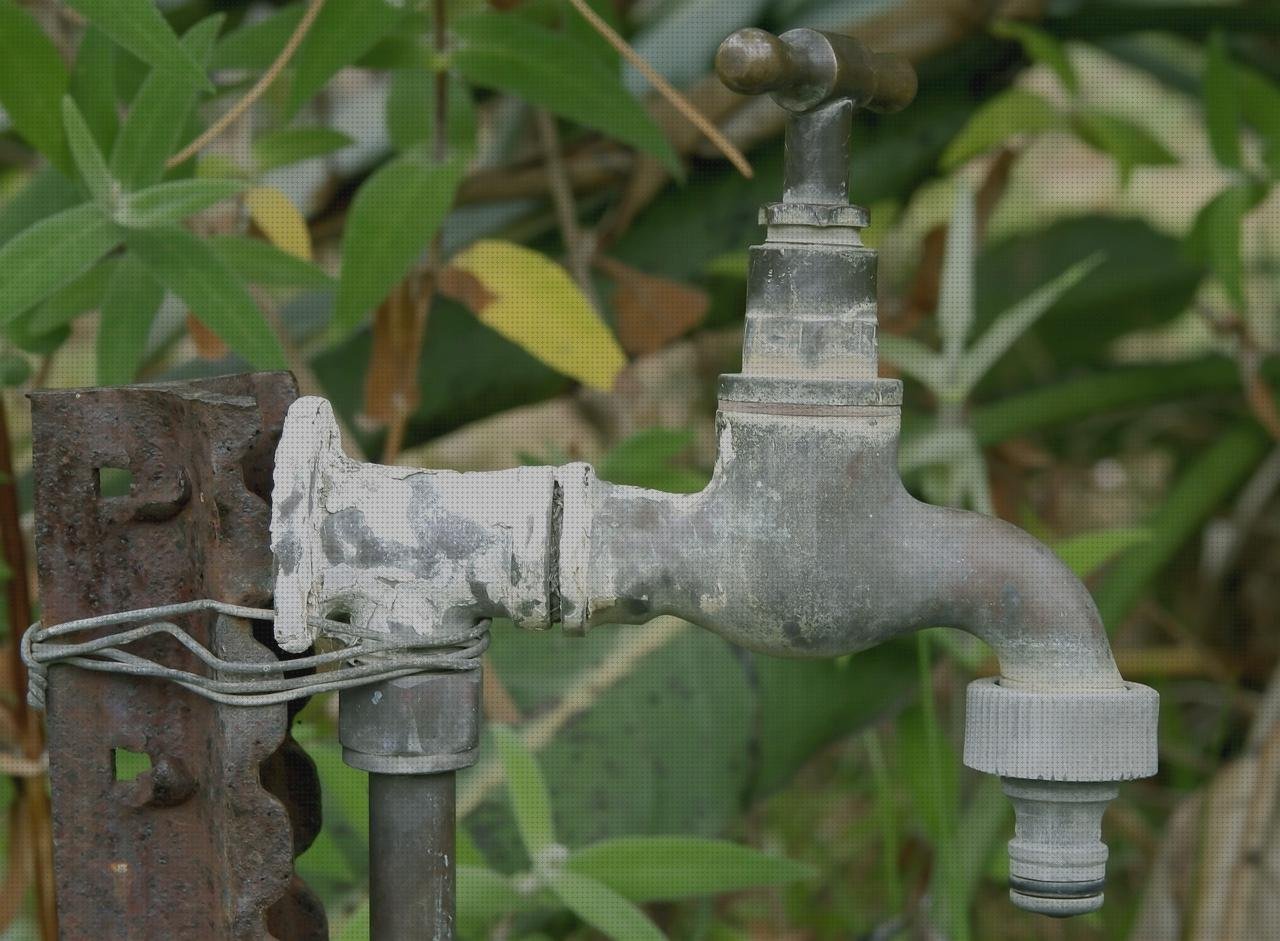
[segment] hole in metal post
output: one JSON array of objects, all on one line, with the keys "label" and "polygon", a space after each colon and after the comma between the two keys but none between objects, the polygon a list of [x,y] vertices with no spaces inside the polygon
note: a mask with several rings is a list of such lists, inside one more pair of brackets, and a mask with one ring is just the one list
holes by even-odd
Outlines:
[{"label": "hole in metal post", "polygon": [[102,497],[116,497],[126,495],[131,492],[133,484],[133,475],[127,468],[113,467],[100,467],[95,469],[98,495]]},{"label": "hole in metal post", "polygon": [[144,752],[137,752],[122,748],[114,748],[112,752],[112,759],[114,779],[119,782],[131,782],[144,772],[151,770],[152,766],[151,756]]}]

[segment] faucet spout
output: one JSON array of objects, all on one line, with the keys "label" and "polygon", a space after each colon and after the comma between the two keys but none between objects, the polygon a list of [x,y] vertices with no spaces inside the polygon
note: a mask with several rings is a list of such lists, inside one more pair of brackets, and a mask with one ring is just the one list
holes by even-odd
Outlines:
[{"label": "faucet spout", "polygon": [[912,501],[901,520],[903,543],[911,557],[911,572],[924,610],[919,616],[931,623],[962,629],[983,639],[997,655],[1003,683],[1033,689],[1107,688],[1123,685],[1101,617],[1087,587],[1052,550],[1022,530],[1002,520],[974,513]]}]

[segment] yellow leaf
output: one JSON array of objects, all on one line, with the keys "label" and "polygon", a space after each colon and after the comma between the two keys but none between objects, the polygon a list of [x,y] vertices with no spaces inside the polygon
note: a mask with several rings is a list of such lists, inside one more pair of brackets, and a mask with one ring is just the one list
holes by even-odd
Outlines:
[{"label": "yellow leaf", "polygon": [[246,208],[253,221],[271,243],[284,252],[306,261],[312,260],[311,240],[306,221],[293,203],[285,194],[275,187],[257,187],[248,191],[245,197]]},{"label": "yellow leaf", "polygon": [[517,244],[494,240],[481,240],[453,258],[441,277],[440,290],[469,306],[482,322],[551,367],[589,386],[609,391],[627,359],[610,329],[599,318],[591,304],[563,268],[541,254]]}]

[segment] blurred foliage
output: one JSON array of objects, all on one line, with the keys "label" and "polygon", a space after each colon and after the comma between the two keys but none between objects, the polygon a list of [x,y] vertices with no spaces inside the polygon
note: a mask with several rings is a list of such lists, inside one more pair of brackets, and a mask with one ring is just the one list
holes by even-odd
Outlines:
[{"label": "blurred foliage", "polygon": [[[305,391],[329,397],[366,458],[466,469],[590,459],[610,481],[694,493],[710,473],[715,374],[737,369],[748,244],[758,238],[756,209],[781,191],[782,152],[778,109],[725,97],[707,71],[718,41],[740,25],[844,29],[917,62],[922,91],[902,114],[858,115],[850,189],[876,220],[863,237],[880,249],[883,359],[907,380],[902,471],[922,497],[1004,515],[1051,544],[1092,586],[1124,672],[1163,693],[1161,776],[1126,787],[1108,822],[1112,875],[1102,913],[1055,926],[1012,910],[1001,884],[1011,813],[997,786],[958,765],[964,684],[994,667],[985,646],[942,628],[832,663],[759,658],[670,619],[576,639],[495,625],[486,705],[497,726],[460,788],[460,915],[466,937],[758,939],[1278,937],[1280,925],[1232,888],[1232,917],[1205,900],[1239,884],[1246,851],[1215,833],[1268,832],[1280,811],[1263,800],[1216,798],[1278,749],[1277,617],[1280,291],[1275,183],[1280,176],[1280,12],[1274,4],[1076,0],[960,4],[831,0],[0,0],[0,379],[4,452],[0,530],[13,537],[28,520],[30,433],[20,395],[30,388],[184,378],[254,368],[291,368]],[[316,699],[295,724],[324,781],[324,831],[298,864],[343,940],[367,936],[365,777],[342,764],[329,700]],[[54,936],[32,847],[49,836],[41,781],[20,759],[41,749],[17,691],[8,689],[0,728],[9,875],[0,890],[6,937]],[[618,52],[623,39],[749,155],[753,176],[739,176]],[[11,683],[15,625],[29,617],[11,553],[0,561]]]}]

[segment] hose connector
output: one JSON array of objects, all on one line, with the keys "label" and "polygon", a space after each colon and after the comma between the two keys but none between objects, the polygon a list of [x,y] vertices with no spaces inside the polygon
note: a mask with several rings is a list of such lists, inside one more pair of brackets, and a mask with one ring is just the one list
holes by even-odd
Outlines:
[{"label": "hose connector", "polygon": [[1067,917],[1099,909],[1103,901],[1107,848],[1101,838],[1101,821],[1106,808],[1117,793],[1117,782],[1153,776],[1157,770],[1158,693],[1136,682],[1095,689],[1048,690],[1019,687],[997,678],[975,680],[968,688],[964,761],[970,768],[1000,776],[1016,811],[1015,835],[1009,844],[1010,900],[1021,909],[1055,917]]}]

